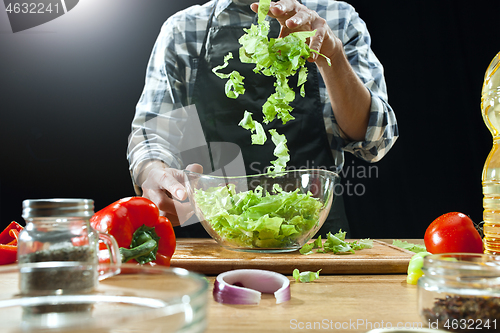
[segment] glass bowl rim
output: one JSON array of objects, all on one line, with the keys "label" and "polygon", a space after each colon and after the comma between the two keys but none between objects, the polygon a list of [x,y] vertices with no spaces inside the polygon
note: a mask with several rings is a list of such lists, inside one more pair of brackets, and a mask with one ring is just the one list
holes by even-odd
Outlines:
[{"label": "glass bowl rim", "polygon": [[[471,270],[478,271],[476,270],[491,271],[500,271],[500,255],[480,253],[472,253],[458,252],[456,253],[448,253],[432,254],[424,257],[424,269],[432,269],[439,266],[439,268],[454,269],[460,267],[461,270]],[[481,259],[476,261],[470,260],[463,260],[468,258]],[[447,258],[455,258],[458,260],[447,260]],[[431,265],[433,268],[429,268]]]},{"label": "glass bowl rim", "polygon": [[335,178],[340,178],[340,175],[336,172],[330,170],[319,168],[314,169],[291,169],[278,172],[264,173],[246,175],[234,176],[215,175],[209,174],[199,173],[187,170],[183,170],[186,175],[193,175],[197,176],[201,178],[226,179],[240,179],[260,177],[277,178],[285,174],[291,174],[297,172],[305,174],[313,174],[319,172],[325,174],[331,174],[335,176]]},{"label": "glass bowl rim", "polygon": [[68,269],[73,267],[84,268],[91,266],[96,266],[100,269],[103,268],[117,269],[118,273],[111,276],[108,279],[121,274],[128,274],[125,270],[129,270],[136,274],[144,275],[157,274],[172,274],[177,277],[188,278],[200,283],[200,287],[193,293],[189,296],[196,297],[208,291],[208,283],[204,275],[179,267],[165,266],[158,266],[160,265],[151,266],[139,265],[127,263],[118,264],[112,263],[100,263],[96,264],[74,261],[48,261],[44,262],[39,262],[20,264],[1,266],[0,269],[0,275],[10,273],[20,273],[22,269],[31,268],[57,268]]},{"label": "glass bowl rim", "polygon": [[[145,310],[132,314],[133,319],[129,318],[130,313],[114,315],[110,318],[98,316],[90,319],[86,318],[68,321],[56,327],[48,326],[44,324],[35,323],[33,330],[37,331],[41,329],[43,331],[55,329],[58,333],[60,329],[69,332],[83,324],[89,326],[84,329],[109,329],[115,324],[123,324],[124,321],[153,319],[174,315],[186,310],[186,306],[192,306],[191,303],[204,302],[203,308],[208,309],[209,303],[205,300],[210,285],[204,275],[178,267],[156,266],[141,266],[134,264],[92,264],[77,262],[54,262],[45,262],[9,265],[0,267],[0,275],[20,273],[25,266],[33,267],[52,268],[58,267],[63,269],[72,268],[82,268],[92,266],[102,266],[123,269],[119,274],[111,276],[110,279],[120,275],[126,276],[130,271],[134,276],[134,280],[140,282],[142,276],[147,277],[155,276],[159,277],[170,276],[175,279],[187,279],[196,286],[194,290],[176,295],[161,294],[156,297],[137,294],[140,290],[140,283],[137,284],[137,291],[132,292],[136,294],[127,295],[113,289],[108,292],[99,289],[89,294],[77,292],[60,295],[22,295],[18,289],[4,290],[0,293],[0,308],[14,308],[26,306],[38,306],[67,304],[67,302],[86,303],[100,302],[105,303],[118,303],[131,304],[141,307]],[[5,323],[7,329],[18,329],[22,323],[12,322]],[[184,323],[183,325],[199,325],[199,320],[206,321],[207,317],[203,314],[204,318]],[[151,300],[157,301],[151,304]]]}]

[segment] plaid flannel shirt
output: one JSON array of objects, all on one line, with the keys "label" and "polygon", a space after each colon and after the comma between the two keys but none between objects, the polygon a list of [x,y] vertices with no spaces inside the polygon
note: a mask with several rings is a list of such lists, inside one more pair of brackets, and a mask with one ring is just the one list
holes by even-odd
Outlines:
[{"label": "plaid flannel shirt", "polygon": [[[214,0],[201,5],[196,5],[179,12],[168,18],[162,27],[154,47],[148,64],[144,89],[136,108],[136,113],[132,123],[132,132],[129,138],[128,158],[134,182],[139,163],[150,160],[160,160],[172,167],[183,168],[176,146],[182,130],[176,123],[176,117],[169,114],[175,110],[192,104],[192,95],[196,74],[196,60],[199,55],[205,35],[208,20],[214,4]],[[319,73],[320,93],[324,121],[337,171],[341,171],[344,161],[343,151],[347,151],[366,161],[373,162],[380,160],[392,147],[398,136],[398,129],[395,115],[387,100],[387,94],[382,65],[371,50],[371,39],[365,24],[352,6],[342,1],[322,0],[302,0],[303,4],[323,17],[344,46],[344,51],[352,67],[372,95],[368,128],[364,141],[349,142],[336,122],[324,83]],[[248,11],[248,0],[219,0],[212,24],[213,26],[238,25],[252,22],[255,16]],[[162,121],[151,121],[160,117]]]}]

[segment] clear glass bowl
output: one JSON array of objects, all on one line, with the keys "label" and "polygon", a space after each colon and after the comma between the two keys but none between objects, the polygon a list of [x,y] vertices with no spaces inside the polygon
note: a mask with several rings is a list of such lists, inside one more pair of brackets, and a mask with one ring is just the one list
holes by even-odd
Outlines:
[{"label": "clear glass bowl", "polygon": [[[119,267],[120,273],[99,282],[98,286],[94,292],[51,292],[45,291],[31,295],[22,294],[18,288],[20,271],[52,268],[60,274],[65,274],[72,270],[81,270],[81,264],[77,262],[65,262],[62,267],[59,262],[44,262],[19,266],[6,266],[0,268],[0,320],[2,333],[38,332],[105,333],[118,332],[123,333],[182,332],[190,333],[203,332],[207,325],[208,282],[202,276],[179,268],[156,267],[124,264]],[[116,271],[117,267],[109,268]]]},{"label": "clear glass bowl", "polygon": [[500,256],[482,254],[460,253],[428,255],[424,259],[424,264],[423,268],[424,276],[418,280],[418,302],[419,312],[425,326],[435,329],[458,332],[474,330],[498,332],[500,328]]},{"label": "clear glass bowl", "polygon": [[299,249],[314,236],[326,220],[335,196],[334,189],[340,178],[335,172],[319,169],[305,169],[303,170],[292,170],[276,174],[263,174],[235,177],[214,176],[185,171],[188,196],[193,206],[196,215],[209,235],[223,247],[233,250],[253,252],[287,252]]}]

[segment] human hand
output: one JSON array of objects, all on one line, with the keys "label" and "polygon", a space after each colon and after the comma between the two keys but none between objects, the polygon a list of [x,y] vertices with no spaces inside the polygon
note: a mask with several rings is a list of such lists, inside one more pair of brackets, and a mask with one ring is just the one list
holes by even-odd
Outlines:
[{"label": "human hand", "polygon": [[[158,206],[161,215],[165,216],[169,219],[173,226],[177,226],[182,224],[188,220],[194,213],[189,202],[185,202],[187,195],[184,185],[184,171],[159,165],[150,169],[145,180],[142,185],[143,196],[151,200]],[[191,164],[186,167],[186,170],[199,173],[203,173],[203,167],[198,164]]]},{"label": "human hand", "polygon": [[[281,25],[280,38],[284,37],[293,32],[300,31],[310,31],[317,30],[316,35],[310,38],[309,43],[310,48],[322,54],[331,60],[338,52],[343,53],[343,49],[342,42],[336,37],[326,21],[316,12],[303,5],[296,0],[281,0],[277,2],[271,2],[270,9],[268,15],[271,17],[276,18]],[[317,62],[319,64],[327,64],[326,59],[312,51],[309,61]],[[258,12],[258,3],[252,3],[251,8],[254,12]]]}]

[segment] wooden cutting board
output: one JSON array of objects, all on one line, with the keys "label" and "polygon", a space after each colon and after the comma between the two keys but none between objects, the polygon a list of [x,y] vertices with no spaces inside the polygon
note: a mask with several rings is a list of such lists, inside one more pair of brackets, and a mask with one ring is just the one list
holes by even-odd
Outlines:
[{"label": "wooden cutting board", "polygon": [[240,269],[263,269],[275,271],[290,276],[295,268],[301,271],[315,271],[322,269],[321,274],[377,274],[406,273],[409,261],[414,253],[394,246],[384,241],[374,240],[374,248],[361,250],[353,254],[345,254],[341,255],[329,253],[302,255],[298,251],[285,253],[253,253],[228,250],[220,246],[212,239],[192,239],[182,238],[177,240],[177,247],[171,261],[171,266],[183,268],[206,275],[215,275],[229,270]]}]

